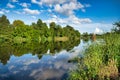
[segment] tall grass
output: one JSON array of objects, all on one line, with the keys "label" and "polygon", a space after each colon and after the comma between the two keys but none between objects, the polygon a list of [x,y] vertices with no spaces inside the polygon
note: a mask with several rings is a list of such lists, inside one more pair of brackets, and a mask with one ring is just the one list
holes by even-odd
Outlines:
[{"label": "tall grass", "polygon": [[82,62],[82,65],[80,60],[80,62],[78,62],[78,67],[77,69],[70,72],[70,75],[68,79],[71,80],[104,80],[109,79],[107,80],[113,79],[118,80],[120,79],[119,75],[120,73],[120,69],[119,71],[120,67],[120,34],[110,33],[112,34],[107,34],[103,35],[103,39],[105,42],[106,43],[96,44],[92,44],[85,50],[84,55]]}]

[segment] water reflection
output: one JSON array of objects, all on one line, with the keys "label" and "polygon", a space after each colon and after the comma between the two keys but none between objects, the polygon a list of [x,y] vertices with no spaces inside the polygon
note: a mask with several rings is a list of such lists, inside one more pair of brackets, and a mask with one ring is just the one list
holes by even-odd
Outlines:
[{"label": "water reflection", "polygon": [[75,63],[68,63],[68,60],[76,56],[80,53],[80,49],[81,45],[80,44],[80,40],[76,40],[76,41],[57,42],[53,42],[51,43],[47,42],[43,43],[33,43],[15,44],[11,44],[5,43],[1,44],[0,49],[0,80],[36,80],[61,80],[66,78],[67,76],[68,71],[77,67],[73,64]]},{"label": "water reflection", "polygon": [[4,66],[10,58],[11,55],[17,56],[19,57],[25,54],[32,53],[32,55],[37,55],[39,59],[41,58],[43,54],[47,53],[49,50],[50,55],[51,54],[59,53],[62,49],[63,50],[69,51],[75,47],[73,46],[76,46],[80,44],[80,40],[73,41],[69,40],[71,41],[61,42],[52,42],[38,43],[40,44],[36,43],[29,43],[15,44],[5,43],[1,43],[0,50],[0,60],[2,64],[3,62]]}]

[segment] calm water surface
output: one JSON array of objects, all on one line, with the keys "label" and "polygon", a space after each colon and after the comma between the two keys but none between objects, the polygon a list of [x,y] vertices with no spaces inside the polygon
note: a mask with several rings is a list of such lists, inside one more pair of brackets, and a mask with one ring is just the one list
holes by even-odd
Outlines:
[{"label": "calm water surface", "polygon": [[[79,40],[75,43],[76,42],[58,42],[50,44],[50,43],[34,44],[36,45],[26,44],[27,45],[21,44],[20,45],[16,44],[12,45],[7,43],[8,44],[4,44],[1,46],[0,57],[0,80],[62,80],[67,78],[68,76],[69,71],[75,68],[77,68],[76,67],[75,63],[70,63],[67,61],[77,56],[82,56],[82,53],[84,49],[88,42],[87,43]],[[32,49],[31,47],[32,45]]]}]

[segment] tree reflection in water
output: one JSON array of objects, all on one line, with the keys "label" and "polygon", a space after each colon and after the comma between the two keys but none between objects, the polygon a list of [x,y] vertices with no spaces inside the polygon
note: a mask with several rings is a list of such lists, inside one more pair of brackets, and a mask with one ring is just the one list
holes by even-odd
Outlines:
[{"label": "tree reflection in water", "polygon": [[7,62],[10,58],[11,55],[17,56],[19,57],[25,54],[31,53],[33,55],[37,55],[40,60],[42,56],[49,51],[50,53],[50,54],[54,55],[56,53],[60,52],[62,50],[66,50],[68,51],[74,48],[74,47],[79,45],[80,44],[80,40],[78,39],[79,40],[74,40],[62,41],[64,42],[60,41],[52,42],[36,43],[35,42],[31,43],[23,43],[19,44],[11,43],[1,43],[0,50],[0,62],[4,64],[4,65],[8,63]]}]

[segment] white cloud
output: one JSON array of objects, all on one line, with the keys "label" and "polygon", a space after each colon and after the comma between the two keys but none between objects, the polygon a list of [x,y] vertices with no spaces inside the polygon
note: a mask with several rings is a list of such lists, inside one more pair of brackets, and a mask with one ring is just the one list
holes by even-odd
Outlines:
[{"label": "white cloud", "polygon": [[21,14],[21,12],[17,11],[13,11],[16,12],[14,13]]},{"label": "white cloud", "polygon": [[59,13],[64,14],[70,16],[68,15],[73,15],[75,9],[76,10],[81,9],[85,7],[79,2],[77,2],[73,1],[75,2],[66,3],[62,5],[58,4],[54,6],[54,10]]},{"label": "white cloud", "polygon": [[48,9],[48,12],[52,12],[52,10],[50,9]]},{"label": "white cloud", "polygon": [[26,8],[22,9],[26,12],[24,13],[32,14],[36,14],[37,15],[41,13],[37,10],[33,10]]},{"label": "white cloud", "polygon": [[26,3],[22,3],[20,4],[22,7],[26,7],[26,8],[32,4]]},{"label": "white cloud", "polygon": [[1,14],[9,13],[10,11],[5,9],[1,9],[0,11],[0,15]]},{"label": "white cloud", "polygon": [[85,9],[81,9],[82,12],[86,12],[86,10]]},{"label": "white cloud", "polygon": [[49,6],[51,6],[55,4],[61,4],[69,0],[41,0],[39,1],[35,0],[31,0],[31,2],[36,4],[41,5],[45,4]]},{"label": "white cloud", "polygon": [[36,16],[30,16],[35,19],[36,19]]},{"label": "white cloud", "polygon": [[52,15],[52,18],[51,18],[47,20],[45,20],[45,22],[50,23],[50,22],[54,22],[58,24],[62,24],[60,25],[67,24],[65,25],[69,24],[73,24],[80,25],[82,23],[89,23],[93,21],[88,18],[82,18],[84,19],[80,18],[77,18],[77,17],[73,15],[68,17],[69,18],[60,18],[55,15]]},{"label": "white cloud", "polygon": [[11,11],[4,9],[0,10],[4,12],[6,13],[9,13]]},{"label": "white cloud", "polygon": [[0,14],[4,14],[4,12],[2,11],[0,11]]},{"label": "white cloud", "polygon": [[85,7],[91,7],[91,5],[89,4],[85,4]]},{"label": "white cloud", "polygon": [[103,32],[104,31],[98,28],[96,28],[94,32],[96,34],[102,34]]},{"label": "white cloud", "polygon": [[7,13],[11,12],[9,10],[5,10],[6,14]]},{"label": "white cloud", "polygon": [[7,7],[12,8],[16,7],[15,6],[9,3],[8,2]]},{"label": "white cloud", "polygon": [[31,0],[32,3],[38,4],[40,3],[36,0]]},{"label": "white cloud", "polygon": [[51,9],[52,8],[53,8],[55,12],[69,16],[74,14],[74,10],[78,10],[81,9],[83,13],[84,12],[87,11],[85,9],[86,7],[90,7],[91,5],[90,4],[86,4],[84,5],[79,2],[76,0],[39,0],[41,1],[35,0],[31,0],[31,2],[39,5],[42,6],[42,5],[47,6]]},{"label": "white cloud", "polygon": [[11,70],[15,68],[14,64],[13,66],[12,64],[10,67],[9,65],[9,70]]},{"label": "white cloud", "polygon": [[18,0],[12,0],[12,2],[18,2]]},{"label": "white cloud", "polygon": [[[80,31],[82,34],[83,32],[94,33],[95,31],[98,32],[103,32],[101,31],[106,32],[110,31],[113,26],[111,25],[113,24],[105,23],[85,23],[87,24],[82,24],[78,25],[74,24],[70,26],[72,26],[76,29]],[[100,29],[100,31],[98,30],[96,30],[96,28]]]},{"label": "white cloud", "polygon": [[52,4],[50,5],[57,4],[61,4],[67,1],[68,0],[41,0],[42,5],[43,4],[47,4],[49,5]]}]

